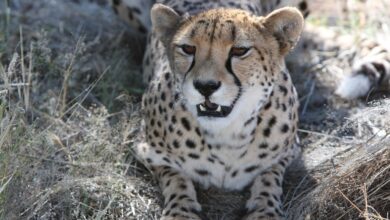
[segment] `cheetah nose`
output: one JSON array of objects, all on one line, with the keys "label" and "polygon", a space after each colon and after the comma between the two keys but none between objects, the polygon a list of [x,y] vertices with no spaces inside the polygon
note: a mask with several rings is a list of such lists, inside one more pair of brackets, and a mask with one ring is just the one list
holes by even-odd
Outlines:
[{"label": "cheetah nose", "polygon": [[221,82],[219,81],[215,81],[209,80],[211,81],[204,81],[196,80],[193,82],[195,89],[197,89],[203,96],[208,97],[213,93],[221,86]]}]

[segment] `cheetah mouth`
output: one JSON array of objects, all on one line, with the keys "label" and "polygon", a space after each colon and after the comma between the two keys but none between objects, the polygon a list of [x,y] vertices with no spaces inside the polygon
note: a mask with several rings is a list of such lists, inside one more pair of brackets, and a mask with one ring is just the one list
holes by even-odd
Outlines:
[{"label": "cheetah mouth", "polygon": [[207,98],[204,103],[199,103],[201,104],[196,105],[198,116],[218,117],[225,117],[229,115],[232,110],[232,106],[225,106],[219,105],[215,103],[210,102]]}]

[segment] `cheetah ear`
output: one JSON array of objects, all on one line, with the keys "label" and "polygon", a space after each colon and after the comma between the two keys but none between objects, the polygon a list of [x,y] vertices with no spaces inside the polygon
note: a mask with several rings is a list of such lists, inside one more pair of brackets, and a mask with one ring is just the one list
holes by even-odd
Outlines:
[{"label": "cheetah ear", "polygon": [[171,8],[162,4],[156,4],[152,7],[151,12],[151,19],[153,28],[159,39],[166,45],[173,36],[173,35],[177,28],[182,17],[178,14]]},{"label": "cheetah ear", "polygon": [[303,28],[304,21],[303,17],[301,13],[298,9],[291,7],[285,7],[274,11],[265,18],[264,26],[271,31],[272,34],[276,39],[279,45],[281,55],[286,55],[295,45],[299,39],[301,33]]}]

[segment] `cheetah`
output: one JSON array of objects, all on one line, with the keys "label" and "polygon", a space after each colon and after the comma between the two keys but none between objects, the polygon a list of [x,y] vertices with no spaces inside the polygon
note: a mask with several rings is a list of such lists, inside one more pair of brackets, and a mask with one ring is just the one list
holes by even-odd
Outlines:
[{"label": "cheetah", "polygon": [[281,210],[282,178],[286,167],[299,151],[295,138],[298,119],[297,112],[298,107],[297,94],[284,64],[284,57],[298,40],[303,26],[303,17],[296,8],[283,8],[273,12],[266,17],[260,17],[240,9],[212,9],[193,15],[180,15],[171,8],[161,4],[155,4],[151,11],[154,42],[150,59],[154,66],[153,76],[143,97],[143,102],[146,142],[140,145],[137,150],[138,154],[159,178],[165,202],[164,218],[189,219],[198,219],[201,207],[197,200],[192,180],[205,187],[214,186],[230,190],[240,190],[252,183],[251,195],[246,204],[249,213],[245,219],[280,218],[284,215]]},{"label": "cheetah", "polygon": [[[197,200],[194,182],[206,188],[212,186],[230,190],[241,190],[249,186],[250,196],[246,203],[246,213],[242,219],[283,219],[282,200],[282,184],[284,172],[291,161],[299,155],[300,151],[297,135],[298,111],[298,104],[297,94],[283,59],[298,41],[303,27],[303,17],[308,14],[306,1],[298,2],[299,10],[291,7],[280,7],[292,1],[271,0],[262,2],[250,0],[234,1],[185,1],[165,0],[156,2],[148,0],[121,1],[114,0],[113,5],[116,12],[127,20],[142,33],[148,33],[148,41],[143,63],[144,80],[148,86],[143,96],[142,103],[145,141],[137,146],[136,151],[138,156],[151,170],[159,180],[164,200],[162,219],[205,219],[201,206]],[[151,7],[151,27],[148,19],[137,7],[141,3]]]}]

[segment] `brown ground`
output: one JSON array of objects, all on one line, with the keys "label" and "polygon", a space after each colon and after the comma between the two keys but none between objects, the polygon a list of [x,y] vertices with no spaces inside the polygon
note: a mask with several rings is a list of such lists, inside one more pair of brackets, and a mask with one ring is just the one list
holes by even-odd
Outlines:
[{"label": "brown ground", "polygon": [[[158,188],[148,172],[136,160],[131,148],[137,141],[140,123],[139,112],[139,102],[143,87],[140,82],[140,63],[144,40],[118,19],[103,1],[15,0],[0,2],[0,219],[158,219],[161,211],[161,199]],[[300,135],[304,152],[301,159],[292,166],[284,184],[288,219],[385,219],[390,217],[390,103],[387,92],[373,92],[368,97],[354,101],[345,101],[334,95],[335,88],[343,76],[349,73],[351,64],[361,55],[361,37],[388,44],[390,15],[387,11],[389,4],[387,0],[369,1],[328,1],[312,0],[312,9],[301,44],[289,58],[288,63],[299,92],[301,104]],[[199,190],[199,199],[210,219],[233,219],[239,216],[246,194],[241,192],[223,192],[216,189]]]}]

